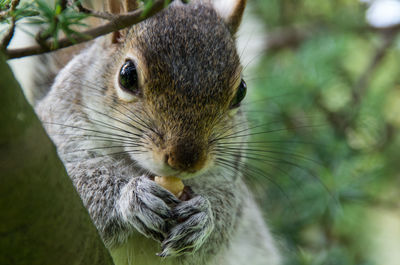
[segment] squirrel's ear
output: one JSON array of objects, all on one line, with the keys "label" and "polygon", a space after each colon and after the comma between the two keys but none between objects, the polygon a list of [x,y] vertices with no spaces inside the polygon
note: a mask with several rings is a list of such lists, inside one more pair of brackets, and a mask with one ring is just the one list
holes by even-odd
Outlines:
[{"label": "squirrel's ear", "polygon": [[220,16],[224,19],[226,23],[229,27],[233,35],[234,34],[236,33],[240,25],[246,5],[247,0],[214,0],[213,3],[215,9]]},{"label": "squirrel's ear", "polygon": [[[110,12],[114,14],[118,14],[125,13],[132,11],[138,8],[138,4],[137,0],[126,0],[122,1],[108,0],[107,3],[107,8],[108,12]],[[112,43],[118,43],[120,39],[124,32],[117,31],[112,33]]]}]

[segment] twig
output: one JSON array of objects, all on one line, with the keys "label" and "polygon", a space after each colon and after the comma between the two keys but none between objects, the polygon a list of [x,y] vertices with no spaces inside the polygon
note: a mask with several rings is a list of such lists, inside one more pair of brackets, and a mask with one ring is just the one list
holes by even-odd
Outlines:
[{"label": "twig", "polygon": [[298,46],[301,43],[315,34],[316,28],[315,26],[305,26],[304,28],[292,27],[283,28],[270,32],[267,36],[267,43],[265,49],[267,51],[273,51],[275,52],[285,48],[294,47]]},{"label": "twig", "polygon": [[338,137],[344,137],[345,135],[346,127],[347,129],[350,123],[350,122],[349,118],[346,112],[334,112],[330,110],[321,102],[322,100],[320,95],[317,95],[314,101],[315,104],[318,109],[324,114],[326,119],[328,122],[332,127],[335,133]]},{"label": "twig", "polygon": [[[11,40],[14,35],[16,23],[16,19],[15,16],[11,16],[11,23],[10,27],[5,35],[2,40],[0,44],[0,50],[6,50]],[[18,0],[14,0],[11,2],[10,9],[7,11],[8,13],[9,14],[13,12],[14,12],[20,1]]]},{"label": "twig", "polygon": [[65,10],[66,9],[68,4],[68,0],[60,0],[60,2],[61,10]]},{"label": "twig", "polygon": [[46,47],[51,48],[49,47],[48,47],[46,41],[52,36],[49,33],[45,34],[44,31],[44,29],[40,29],[35,36],[35,39],[38,44],[43,47]]},{"label": "twig", "polygon": [[[294,48],[298,47],[302,43],[310,39],[317,34],[322,33],[326,34],[327,32],[331,33],[335,31],[335,28],[321,22],[313,23],[307,25],[303,25],[302,27],[294,26],[289,26],[276,29],[268,33],[267,37],[267,41],[266,45],[265,50],[269,52],[276,52],[286,48]],[[391,34],[400,30],[400,24],[387,27],[380,28],[369,26],[365,26],[351,29],[356,32],[361,34],[373,32],[384,34]]]},{"label": "twig", "polygon": [[390,34],[391,33],[396,32],[400,30],[400,22],[399,24],[395,24],[387,27],[370,27],[370,30],[375,31],[382,32],[386,33],[385,32]]},{"label": "twig", "polygon": [[350,198],[351,199],[346,199],[346,202],[358,202],[363,204],[366,206],[370,207],[370,206],[383,209],[390,210],[396,210],[400,209],[400,204],[397,200],[397,198],[393,198],[387,199],[378,198],[375,196],[369,195],[367,195],[357,200]]},{"label": "twig", "polygon": [[11,40],[14,35],[16,23],[16,21],[15,17],[11,17],[11,24],[7,32],[4,36],[0,44],[0,50],[6,50]]},{"label": "twig", "polygon": [[156,0],[150,9],[145,11],[143,8],[124,14],[116,16],[112,19],[106,24],[88,30],[81,33],[83,36],[75,36],[73,41],[67,38],[63,38],[58,41],[58,47],[55,49],[52,41],[47,41],[45,46],[37,45],[16,49],[7,49],[5,55],[9,59],[19,58],[27,56],[42,54],[47,52],[54,51],[59,49],[68,47],[73,45],[91,40],[100,36],[105,35],[112,32],[120,30],[138,23],[150,17],[155,14],[161,10],[165,7],[165,0]]},{"label": "twig", "polygon": [[379,47],[378,46],[369,64],[359,78],[354,87],[352,91],[353,104],[358,105],[360,104],[361,99],[365,94],[368,87],[368,84],[374,72],[382,61],[387,53],[389,47],[393,44],[395,39],[397,35],[397,31],[400,30],[400,27],[398,27],[384,30],[383,35],[383,41]]}]

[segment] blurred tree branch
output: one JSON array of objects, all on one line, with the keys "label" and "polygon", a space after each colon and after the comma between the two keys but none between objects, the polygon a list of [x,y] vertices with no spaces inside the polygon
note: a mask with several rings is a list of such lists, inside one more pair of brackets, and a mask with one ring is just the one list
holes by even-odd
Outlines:
[{"label": "blurred tree branch", "polygon": [[0,85],[2,93],[0,100],[0,121],[2,125],[0,129],[0,170],[1,174],[0,183],[0,207],[1,211],[0,220],[0,264],[37,265],[68,265],[72,264],[83,265],[91,264],[104,265],[109,265],[113,264],[112,260],[88,214],[82,202],[56,153],[55,148],[46,134],[32,108],[26,100],[6,61],[0,52]]},{"label": "blurred tree branch", "polygon": [[[335,112],[331,111],[324,106],[318,95],[315,101],[317,106],[325,115],[328,121],[335,130],[338,135],[344,136],[347,128],[352,126],[353,121],[357,118],[362,100],[366,93],[371,79],[385,57],[388,51],[393,44],[400,30],[400,24],[395,26],[381,29],[377,32],[381,34],[382,40],[378,47],[377,47],[364,71],[363,71],[358,79],[354,84],[351,90],[352,99],[349,105],[351,107],[352,113],[350,116],[346,111],[342,112]],[[386,124],[386,128],[394,129],[388,124]],[[388,131],[388,136],[390,136],[391,131]],[[387,138],[391,140],[391,137]]]},{"label": "blurred tree branch", "polygon": [[316,34],[317,27],[313,26],[307,26],[299,27],[290,26],[277,29],[268,33],[267,38],[267,42],[265,50],[269,52],[274,52],[278,51],[282,49],[296,47],[309,38],[315,34]]},{"label": "blurred tree branch", "polygon": [[[276,52],[282,49],[289,48],[296,48],[304,42],[318,34],[324,33],[325,34],[334,33],[336,28],[328,25],[328,24],[321,22],[317,22],[315,23],[311,23],[307,25],[297,26],[289,26],[278,28],[268,32],[267,37],[267,41],[266,45],[265,50],[269,52]],[[350,28],[346,30],[356,32],[361,34],[370,33],[374,33],[381,34],[385,36],[391,36],[397,33],[400,29],[400,24],[399,24],[388,27],[382,27],[380,28],[369,26]]]},{"label": "blurred tree branch", "polygon": [[352,103],[357,106],[361,103],[362,98],[365,94],[372,76],[381,63],[385,57],[389,49],[392,45],[394,41],[397,36],[398,31],[400,27],[398,27],[389,31],[382,31],[382,41],[380,45],[376,49],[369,63],[362,74],[360,76],[358,80],[355,84],[352,90],[352,96],[353,98]]}]

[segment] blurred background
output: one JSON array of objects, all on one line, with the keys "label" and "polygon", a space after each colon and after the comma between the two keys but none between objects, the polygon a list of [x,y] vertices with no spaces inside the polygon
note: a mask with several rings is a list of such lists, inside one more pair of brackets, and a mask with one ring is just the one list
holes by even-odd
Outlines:
[{"label": "blurred background", "polygon": [[279,240],[287,265],[320,265],[400,265],[400,140],[398,131],[400,126],[400,44],[398,36],[400,17],[400,1],[390,0],[363,1],[347,0],[323,1],[307,0],[252,0],[249,4],[243,27],[239,34],[239,45],[246,69],[244,77],[249,87],[249,96],[243,105],[253,127],[248,154],[248,180],[256,191],[271,230]]},{"label": "blurred background", "polygon": [[[248,116],[252,130],[247,156],[246,177],[256,194],[273,234],[278,240],[287,265],[400,265],[400,138],[398,133],[400,126],[400,41],[398,36],[400,19],[400,1],[394,0],[359,1],[355,0],[249,0],[249,6],[246,12],[243,25],[238,35],[239,49],[245,68],[245,78],[249,89],[248,96],[242,106]],[[27,88],[30,72],[37,68],[27,59],[10,61],[22,85]],[[12,43],[14,47],[28,44],[18,31]]]}]

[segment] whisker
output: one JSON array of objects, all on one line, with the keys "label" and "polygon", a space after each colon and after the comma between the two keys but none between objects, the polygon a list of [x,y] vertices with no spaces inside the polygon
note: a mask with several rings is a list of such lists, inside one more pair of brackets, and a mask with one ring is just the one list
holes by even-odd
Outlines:
[{"label": "whisker", "polygon": [[[251,172],[256,175],[261,176],[264,178],[265,178],[275,186],[276,186],[283,196],[289,201],[290,201],[289,197],[283,189],[273,178],[266,175],[267,173],[259,168],[253,165],[252,165],[238,161],[238,164],[240,164],[240,167],[246,170]],[[222,158],[217,158],[217,160],[222,161],[226,163],[230,163],[230,161],[226,159]]]},{"label": "whisker", "polygon": [[[143,151],[131,150],[127,150],[125,151],[115,152],[111,153],[101,154],[102,155],[95,154],[93,158],[92,156],[91,159],[94,158],[98,158],[114,156],[122,155],[133,154],[143,153]],[[81,158],[77,160],[67,160],[68,163],[74,163],[81,162],[82,160]]]},{"label": "whisker", "polygon": [[[115,125],[111,125],[109,124],[96,119],[91,119],[91,120],[94,124],[101,125],[108,129],[120,132],[124,132],[130,135],[137,136],[135,137],[141,138],[143,135],[138,134],[116,126]],[[128,124],[127,126],[129,126]],[[128,135],[127,137],[129,137]]]},{"label": "whisker", "polygon": [[[275,129],[266,131],[258,132],[251,133],[242,135],[236,135],[224,137],[222,137],[215,140],[221,140],[244,137],[258,135],[265,134],[269,133],[280,132],[288,130],[288,128],[283,128],[285,129],[280,128],[282,129]],[[291,127],[294,129],[313,128],[319,127],[326,126],[325,124],[321,125],[311,125],[301,126]]]},{"label": "whisker", "polygon": [[[242,157],[260,162],[269,162],[273,163],[273,162],[285,164],[292,166],[300,170],[305,172],[308,175],[312,176],[312,178],[320,184],[330,195],[332,199],[335,199],[331,190],[327,187],[323,181],[310,170],[302,167],[298,164],[291,161],[285,159],[277,158],[270,156],[264,155],[265,158],[257,158],[250,155],[243,154]],[[230,154],[236,154],[236,152],[233,152],[225,151],[225,153]]]},{"label": "whisker", "polygon": [[[138,144],[144,144],[145,142],[141,141],[143,140],[138,138],[138,139],[122,137],[118,138],[102,136],[102,135],[81,134],[76,134],[58,133],[60,134],[55,134],[53,135],[62,136],[70,136],[69,140],[76,141],[96,141],[96,138],[98,141],[116,143],[120,143],[133,144],[131,143]],[[134,140],[136,141],[131,141]]]},{"label": "whisker", "polygon": [[[121,148],[132,147],[143,147],[140,145],[116,145],[112,146],[98,147],[89,148],[85,149],[77,149],[72,152],[79,152],[92,151],[96,150],[111,149]],[[136,149],[139,150],[141,149]]]},{"label": "whisker", "polygon": [[[134,112],[126,107],[124,104],[120,104],[121,108],[122,107],[141,122],[139,122],[131,117],[131,116],[126,114],[122,112],[116,108],[112,106],[112,104],[111,103],[109,107],[113,110],[114,110],[140,125],[141,126],[150,130],[153,130],[152,126],[151,126],[139,116]],[[85,86],[96,91],[97,92],[101,93],[101,90],[94,86],[87,86],[87,85]],[[119,98],[114,95],[111,95],[111,99],[110,102],[115,99],[117,100],[121,100]],[[154,130],[153,132],[157,134],[156,130],[155,132]],[[142,112],[142,114],[147,114],[143,112]],[[76,84],[79,84],[77,81]]]},{"label": "whisker", "polygon": [[[111,98],[107,98],[102,94],[102,90],[106,88],[105,87],[101,87],[99,88],[93,85],[89,85],[80,83],[79,82],[71,81],[72,84],[80,85],[81,86],[83,85],[88,88],[95,92],[98,97],[111,103],[106,107],[116,112],[127,118],[138,125],[150,130],[153,130],[151,126],[146,123],[142,118],[122,104],[118,105],[120,106],[129,112],[131,115],[127,115],[127,114],[114,107],[112,103],[111,102],[115,99],[120,100],[114,95],[107,95]],[[108,118],[112,119],[115,121],[123,122],[122,121],[114,119],[108,115],[97,110],[89,107],[76,101],[70,100],[71,103],[82,107],[95,112]],[[144,130],[138,127],[133,125],[132,123],[124,122],[125,125],[132,127],[141,132],[144,133]],[[132,118],[131,114],[132,115],[138,119],[138,120]],[[90,82],[86,80],[86,82]]]},{"label": "whisker", "polygon": [[93,129],[79,127],[77,126],[65,124],[56,123],[52,122],[44,122],[42,123],[56,126],[60,126],[68,128],[76,129],[84,131],[97,133],[103,135],[109,136],[109,135],[118,137],[123,138],[127,138],[126,135],[123,135],[109,132],[105,132]]},{"label": "whisker", "polygon": [[276,154],[287,155],[295,158],[300,159],[311,162],[320,165],[322,164],[320,162],[305,156],[295,153],[284,152],[275,150],[267,149],[269,150],[257,149],[252,149],[245,147],[242,148],[238,147],[228,147],[226,146],[222,148],[217,148],[218,151],[224,151],[227,149],[230,151],[239,152],[237,151],[242,151],[246,153],[254,155],[262,156],[266,155],[264,153]]},{"label": "whisker", "polygon": [[[100,115],[102,115],[102,116],[110,119],[111,120],[115,121],[132,128],[136,129],[138,128],[132,125],[132,124],[121,120],[106,114],[102,112],[96,110],[87,106],[85,106],[81,104],[75,103],[77,104]],[[106,124],[106,125],[111,127],[113,125],[107,124],[96,119],[91,118],[90,121],[98,122],[102,124],[102,125]],[[135,134],[129,131],[124,130],[124,132],[126,132],[130,134]],[[116,128],[120,129],[121,128],[115,127]]]},{"label": "whisker", "polygon": [[[297,144],[314,145],[317,143],[313,142],[300,141],[286,140],[267,140],[263,141],[245,141],[225,142],[218,142],[218,145],[240,145],[245,144],[251,146],[251,145],[255,145],[260,146],[258,145],[263,144],[264,147],[270,147],[266,144],[278,143],[279,144],[291,144],[289,145]],[[277,145],[272,145],[270,146],[275,147]],[[319,144],[323,146],[325,145],[321,144]]]}]

